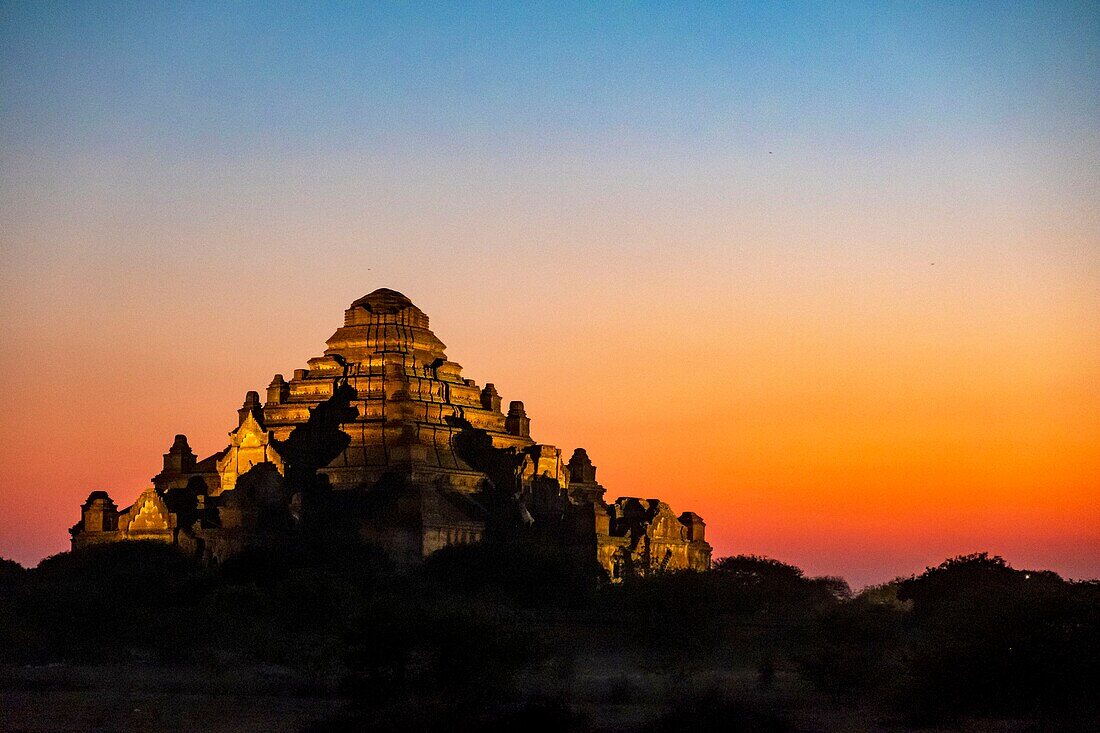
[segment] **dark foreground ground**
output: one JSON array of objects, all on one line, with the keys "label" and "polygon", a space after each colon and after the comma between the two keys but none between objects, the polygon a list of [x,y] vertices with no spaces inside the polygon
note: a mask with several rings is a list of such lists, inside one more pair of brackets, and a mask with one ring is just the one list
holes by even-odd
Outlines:
[{"label": "dark foreground ground", "polygon": [[[139,731],[243,733],[356,730],[362,716],[354,698],[308,687],[311,683],[287,668],[267,667],[221,670],[204,667],[156,667],[145,664],[98,666],[58,665],[1,669],[0,712],[1,729],[9,733],[41,733],[61,731]],[[633,730],[830,731],[850,733],[907,733],[919,731],[964,731],[972,733],[1017,733],[1066,730],[1065,722],[963,717],[952,722],[924,726],[898,719],[887,710],[863,700],[834,701],[791,673],[777,673],[773,690],[759,691],[752,670],[710,670],[679,679],[638,670],[624,672],[617,660],[594,658],[580,662],[581,670],[568,680],[531,677],[529,684],[544,693],[552,689],[556,697],[531,705],[514,705],[514,716],[493,726],[500,730],[628,731]],[[438,730],[462,730],[453,721],[430,726]],[[679,701],[675,715],[669,715],[669,701]],[[679,726],[679,721],[694,715],[702,719]],[[1083,722],[1069,729],[1091,730]],[[567,710],[556,700],[569,699]]]},{"label": "dark foreground ground", "polygon": [[374,553],[357,549],[322,557],[256,555],[215,570],[199,567],[165,547],[127,544],[53,557],[32,571],[0,564],[0,731],[559,731],[759,731],[767,733],[892,731],[1100,732],[1100,584],[1067,582],[1048,572],[1014,570],[997,557],[957,557],[926,573],[854,595],[837,579],[804,577],[799,569],[760,557],[727,558],[706,574],[655,575],[618,586],[605,585],[585,567],[521,543],[505,547],[468,547],[442,552],[413,574],[397,575]]}]

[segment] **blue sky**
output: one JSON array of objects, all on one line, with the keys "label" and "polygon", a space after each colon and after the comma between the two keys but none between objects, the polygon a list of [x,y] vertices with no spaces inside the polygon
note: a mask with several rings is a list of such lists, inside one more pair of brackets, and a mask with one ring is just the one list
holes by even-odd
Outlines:
[{"label": "blue sky", "polygon": [[902,146],[940,137],[1051,137],[1095,131],[1100,114],[1100,6],[1094,3],[700,4],[463,4],[293,4],[207,3],[38,3],[5,3],[0,18],[3,140],[8,151],[144,150],[179,156],[245,149],[278,154],[284,150],[438,146],[470,151],[536,155],[561,149],[601,148],[612,154],[644,148],[696,155],[741,146],[824,146],[839,151]]}]

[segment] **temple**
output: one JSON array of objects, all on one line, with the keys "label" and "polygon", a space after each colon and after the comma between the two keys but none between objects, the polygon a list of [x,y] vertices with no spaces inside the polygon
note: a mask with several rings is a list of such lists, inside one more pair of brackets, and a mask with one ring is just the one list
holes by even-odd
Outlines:
[{"label": "temple", "polygon": [[593,556],[611,579],[666,570],[705,570],[712,550],[704,538],[705,522],[691,511],[678,516],[661,500],[624,497],[608,503],[586,450],[578,447],[566,460],[558,447],[535,442],[523,401],[504,402],[492,383],[479,386],[445,355],[445,346],[429,329],[429,317],[399,292],[381,288],[353,302],[323,352],[287,378],[274,374],[262,403],[258,391],[248,391],[224,450],[199,460],[183,435],[177,435],[164,457],[162,469],[131,506],[120,511],[105,491],[93,491],[83,506],[80,520],[71,530],[73,549],[103,542],[145,538],[171,543],[207,562],[216,564],[242,551],[334,537],[377,544],[398,567],[410,567],[442,547],[520,533]]}]

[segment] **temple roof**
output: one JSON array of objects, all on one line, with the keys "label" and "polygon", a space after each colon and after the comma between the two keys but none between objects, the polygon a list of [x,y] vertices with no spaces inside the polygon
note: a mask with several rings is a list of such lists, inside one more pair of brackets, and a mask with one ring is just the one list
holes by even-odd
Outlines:
[{"label": "temple roof", "polygon": [[352,308],[359,306],[372,313],[395,313],[410,307],[415,307],[411,300],[401,293],[387,288],[379,288],[351,303]]}]

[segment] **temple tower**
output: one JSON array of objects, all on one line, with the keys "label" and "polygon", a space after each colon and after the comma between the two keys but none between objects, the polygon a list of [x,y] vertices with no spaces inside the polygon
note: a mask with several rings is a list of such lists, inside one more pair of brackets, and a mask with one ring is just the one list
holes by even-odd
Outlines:
[{"label": "temple tower", "polygon": [[415,482],[432,483],[467,492],[476,491],[485,477],[465,460],[455,444],[463,434],[486,436],[494,447],[525,448],[533,443],[529,436],[529,420],[522,431],[508,431],[495,388],[491,384],[482,389],[473,380],[463,379],[460,365],[446,358],[445,346],[429,328],[429,317],[405,296],[393,290],[379,289],[353,302],[345,312],[344,323],[327,341],[325,353],[308,361],[308,369],[298,369],[288,384],[277,374],[269,387],[269,397],[263,408],[263,423],[277,441],[290,441],[294,432],[310,420],[310,413],[328,401],[342,413],[336,421],[341,435],[332,435],[333,441],[347,441],[321,469],[336,490],[367,486],[379,480],[383,474],[399,471]]}]

